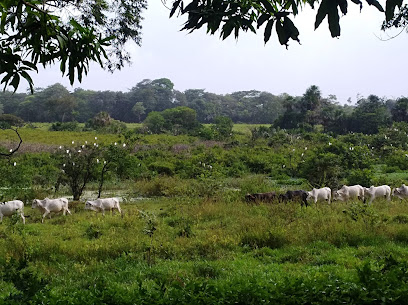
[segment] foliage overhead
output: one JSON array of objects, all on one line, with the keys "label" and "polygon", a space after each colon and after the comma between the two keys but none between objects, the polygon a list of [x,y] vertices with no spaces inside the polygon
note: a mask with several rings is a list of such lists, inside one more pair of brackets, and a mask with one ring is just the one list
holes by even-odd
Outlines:
[{"label": "foliage overhead", "polygon": [[[111,70],[120,69],[131,59],[124,47],[127,41],[132,40],[140,46],[142,13],[147,6],[147,0],[89,0],[85,1],[69,0],[9,0],[0,2],[0,83],[6,88],[11,85],[16,91],[22,78],[26,80],[33,92],[33,81],[29,73],[38,72],[38,65],[45,67],[54,63],[59,63],[62,74],[68,77],[72,85],[77,77],[80,83],[83,76],[88,74],[90,62],[96,62],[102,67]],[[317,29],[326,17],[332,37],[340,37],[340,14],[346,15],[348,8],[349,0],[291,0],[286,1],[278,0],[171,0],[172,6],[170,17],[176,13],[189,16],[182,30],[194,31],[207,24],[207,33],[214,34],[219,30],[222,40],[233,34],[237,38],[241,31],[256,31],[263,26],[265,44],[270,38],[274,28],[280,44],[287,46],[291,39],[299,42],[299,30],[291,19],[307,5],[313,8],[318,4],[315,25]],[[382,29],[393,27],[407,27],[407,6],[403,4],[403,0],[386,0],[385,8],[376,0],[365,0],[368,4],[385,13],[385,20]],[[361,0],[350,0],[362,8]]]},{"label": "foliage overhead", "polygon": [[[307,4],[314,10],[316,3],[318,6],[317,12],[314,26],[316,30],[327,16],[329,29],[332,37],[336,37],[340,36],[340,13],[344,15],[348,12],[349,0],[324,0],[320,1],[314,0],[290,0],[286,1],[278,0],[230,0],[226,1],[196,0],[177,0],[173,2],[170,18],[177,12],[181,15],[187,14],[188,18],[182,29],[192,32],[195,30],[200,29],[203,25],[207,25],[207,33],[214,34],[219,30],[221,31],[220,36],[223,40],[233,33],[236,39],[241,31],[247,32],[248,30],[255,33],[261,26],[266,25],[264,28],[264,43],[268,42],[272,34],[273,26],[275,28],[280,44],[288,46],[289,39],[291,39],[299,42],[299,30],[295,25],[291,18],[296,16]],[[385,12],[385,19],[387,23],[393,19],[396,7],[401,8],[404,0],[387,0],[385,8],[376,0],[366,0],[367,4],[374,6],[381,12]],[[355,4],[359,5],[361,11],[363,3],[359,0],[350,0]],[[403,14],[397,13],[395,18],[397,18],[396,22],[400,22],[402,18]]]},{"label": "foliage overhead", "polygon": [[90,62],[97,62],[102,67],[107,68],[111,71],[121,68],[130,58],[128,53],[124,48],[125,43],[130,39],[140,45],[141,13],[146,7],[147,0],[95,0],[83,1],[69,0],[65,1],[53,0],[42,1],[38,0],[9,0],[0,2],[0,69],[1,83],[4,87],[11,86],[16,90],[22,77],[28,82],[33,92],[33,82],[29,72],[38,71],[37,65],[39,64],[45,67],[56,62],[60,64],[60,69],[63,75],[68,75],[71,85],[77,77],[81,83],[83,75],[87,74]]}]

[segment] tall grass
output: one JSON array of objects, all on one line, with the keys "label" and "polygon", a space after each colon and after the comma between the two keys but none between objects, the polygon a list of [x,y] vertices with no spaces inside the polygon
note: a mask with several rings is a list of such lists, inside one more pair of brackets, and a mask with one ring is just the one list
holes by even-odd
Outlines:
[{"label": "tall grass", "polygon": [[[99,302],[105,293],[116,300],[113,304],[127,303],[133,298],[140,298],[140,302],[160,303],[160,297],[172,304],[170,296],[173,292],[180,303],[190,303],[189,293],[199,293],[202,297],[194,297],[195,302],[201,303],[210,302],[208,298],[221,297],[215,291],[223,291],[224,302],[232,302],[247,292],[252,301],[243,303],[254,304],[260,296],[285,300],[293,289],[305,286],[316,289],[327,289],[325,282],[342,286],[361,284],[357,274],[369,260],[372,264],[379,264],[392,255],[396,266],[408,258],[408,231],[406,227],[408,216],[408,204],[404,202],[377,201],[371,206],[365,207],[360,202],[313,205],[307,208],[295,203],[248,205],[241,198],[234,201],[210,198],[173,197],[141,200],[122,203],[123,219],[119,214],[103,216],[83,209],[80,205],[71,216],[54,215],[41,224],[39,212],[26,207],[25,214],[29,216],[25,226],[13,218],[6,218],[0,228],[0,257],[2,274],[7,273],[6,268],[12,269],[19,274],[33,290],[29,299],[38,301],[42,297],[49,299],[49,303],[64,300],[70,304]],[[0,300],[11,303],[10,295],[17,298],[22,289],[7,275],[3,286],[9,294],[0,294]],[[152,239],[145,233],[147,212],[155,217],[157,224]],[[303,291],[300,295],[306,301],[313,297]],[[113,293],[112,286],[123,294],[120,298]],[[148,250],[153,256],[152,264],[147,262]],[[269,293],[256,290],[258,285],[262,285]],[[377,272],[371,267],[363,272]]]}]

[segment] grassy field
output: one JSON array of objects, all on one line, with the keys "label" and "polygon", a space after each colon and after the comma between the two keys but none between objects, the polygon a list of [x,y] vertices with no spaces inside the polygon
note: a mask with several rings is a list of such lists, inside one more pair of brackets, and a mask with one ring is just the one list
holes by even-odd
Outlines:
[{"label": "grassy field", "polygon": [[[237,302],[243,304],[275,303],[296,304],[300,299],[307,303],[313,298],[315,303],[340,303],[346,300],[358,304],[365,299],[373,301],[384,283],[368,287],[363,272],[372,277],[380,275],[384,282],[398,280],[384,276],[384,264],[391,259],[392,268],[402,269],[408,257],[408,203],[395,201],[378,201],[369,207],[357,202],[347,204],[339,203],[302,208],[297,204],[248,205],[240,200],[229,201],[194,198],[155,198],[122,203],[123,219],[119,214],[102,216],[83,209],[83,204],[71,204],[72,216],[57,215],[41,224],[39,212],[26,207],[27,223],[24,227],[17,218],[6,219],[0,229],[0,254],[3,271],[1,302],[13,304],[15,300],[52,304],[138,304],[142,303],[175,304],[220,304]],[[388,298],[394,298],[401,292],[403,280],[397,287],[389,287]],[[295,291],[298,299],[292,299]],[[17,270],[22,273],[15,278]],[[312,295],[313,290],[321,296]]]},{"label": "grassy field", "polygon": [[[84,210],[84,199],[94,198],[98,183],[92,182],[80,202],[70,202],[71,216],[54,215],[42,225],[40,211],[31,209],[29,201],[25,206],[26,225],[22,224],[18,216],[4,218],[0,228],[0,304],[295,304],[406,304],[408,296],[408,202],[395,199],[388,201],[380,199],[368,206],[360,201],[324,203],[303,207],[298,203],[247,204],[244,199],[246,192],[269,190],[283,192],[288,189],[310,189],[306,180],[284,177],[269,177],[263,174],[223,177],[221,169],[215,173],[217,152],[226,166],[231,157],[218,147],[206,155],[207,146],[197,144],[198,139],[186,136],[152,135],[137,140],[139,146],[146,145],[146,152],[141,158],[156,160],[149,154],[152,146],[172,150],[179,145],[190,147],[185,150],[175,150],[174,154],[179,164],[193,154],[190,146],[196,145],[198,157],[190,167],[206,156],[214,166],[214,175],[202,170],[196,179],[160,175],[132,180],[111,179],[106,183],[103,196],[120,196],[123,214],[106,215]],[[24,140],[22,149],[32,153],[75,142],[94,141],[111,143],[118,140],[118,136],[68,132],[49,132],[43,127],[34,129],[22,128],[20,132]],[[405,172],[386,173],[383,164],[374,168],[375,177],[380,181],[408,179]],[[65,186],[56,193],[41,185],[33,185],[31,191],[38,196],[66,196],[70,192]],[[0,130],[0,137],[2,145],[11,145],[15,140],[15,134]],[[233,128],[243,135],[249,135],[252,125],[240,125]],[[45,156],[35,161],[40,165],[51,158]],[[250,159],[257,167],[263,165],[262,160]],[[261,146],[258,151],[267,151],[269,146]],[[299,146],[305,152],[305,145],[311,146],[302,142]],[[174,158],[169,154],[163,154],[164,158]],[[6,164],[4,168],[15,168]]]}]

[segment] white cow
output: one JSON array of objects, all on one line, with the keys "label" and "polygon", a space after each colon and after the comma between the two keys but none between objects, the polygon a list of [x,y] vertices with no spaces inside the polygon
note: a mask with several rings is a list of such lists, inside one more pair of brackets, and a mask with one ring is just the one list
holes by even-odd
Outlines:
[{"label": "white cow", "polygon": [[307,192],[307,200],[311,200],[313,199],[315,203],[320,200],[327,200],[330,205],[331,199],[331,189],[328,187],[318,189],[314,188],[312,189],[314,190]]},{"label": "white cow", "polygon": [[91,200],[86,201],[85,205],[85,209],[94,211],[98,212],[102,212],[103,215],[105,215],[105,210],[110,210],[113,215],[113,210],[116,209],[122,214],[122,212],[120,208],[119,201],[117,198],[100,198],[93,201]]},{"label": "white cow", "polygon": [[364,193],[365,197],[369,197],[370,198],[368,204],[370,204],[377,198],[386,198],[387,200],[391,200],[391,196],[390,198],[391,192],[391,188],[387,185],[384,185],[376,187],[374,186],[369,187],[371,188],[366,188],[364,189]]},{"label": "white cow", "polygon": [[42,219],[42,223],[44,222],[44,218],[49,214],[51,219],[51,212],[56,213],[62,211],[64,216],[65,216],[67,211],[70,215],[71,213],[68,208],[68,199],[64,198],[61,198],[53,199],[46,198],[42,200],[36,199],[34,199],[32,204],[32,208],[38,208],[43,214]]},{"label": "white cow", "polygon": [[364,201],[364,188],[360,185],[355,185],[351,186],[343,185],[340,189],[334,192],[333,198],[334,200],[347,201],[351,199],[355,199],[356,198]]},{"label": "white cow", "polygon": [[24,204],[22,201],[18,200],[11,200],[13,201],[1,202],[0,203],[0,222],[4,221],[3,220],[3,216],[11,216],[16,213],[19,213],[23,221],[23,224],[25,224],[24,209]]},{"label": "white cow", "polygon": [[392,191],[392,195],[397,197],[402,200],[408,198],[408,186],[407,186],[404,184],[402,184],[401,187],[393,189]]}]

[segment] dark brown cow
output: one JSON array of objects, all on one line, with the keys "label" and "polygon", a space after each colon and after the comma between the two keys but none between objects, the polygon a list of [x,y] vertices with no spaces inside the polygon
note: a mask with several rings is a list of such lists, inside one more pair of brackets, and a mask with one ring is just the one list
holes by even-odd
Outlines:
[{"label": "dark brown cow", "polygon": [[266,193],[260,193],[248,194],[245,196],[245,200],[248,202],[271,202],[277,198],[276,192],[268,192]]},{"label": "dark brown cow", "polygon": [[302,190],[296,190],[294,191],[288,191],[284,194],[279,195],[279,201],[283,202],[290,201],[300,201],[302,206],[305,205],[307,208],[308,204],[307,201],[307,197],[308,195],[306,191]]}]

